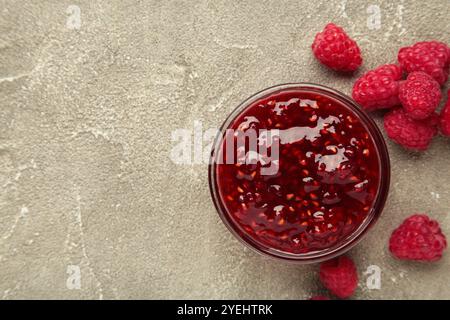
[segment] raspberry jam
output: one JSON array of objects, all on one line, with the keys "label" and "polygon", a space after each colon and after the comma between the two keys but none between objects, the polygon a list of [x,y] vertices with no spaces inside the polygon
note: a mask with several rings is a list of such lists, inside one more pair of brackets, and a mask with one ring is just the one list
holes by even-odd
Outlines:
[{"label": "raspberry jam", "polygon": [[309,262],[324,260],[340,254],[353,246],[364,232],[380,214],[386,198],[389,184],[389,159],[384,141],[375,124],[351,99],[331,89],[311,84],[293,84],[274,87],[263,91],[248,99],[232,113],[222,127],[222,135],[217,139],[210,168],[210,180],[212,195],[216,206],[224,222],[235,235],[253,248],[272,256],[298,261]]}]

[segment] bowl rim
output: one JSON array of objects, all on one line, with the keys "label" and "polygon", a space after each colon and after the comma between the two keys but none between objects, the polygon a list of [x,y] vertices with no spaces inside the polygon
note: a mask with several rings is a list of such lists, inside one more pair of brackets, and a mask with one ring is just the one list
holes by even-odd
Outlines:
[{"label": "bowl rim", "polygon": [[[305,82],[289,83],[275,85],[264,89],[252,95],[239,104],[228,116],[222,124],[213,144],[208,170],[209,187],[213,203],[222,221],[230,232],[247,247],[263,255],[280,260],[302,264],[321,262],[341,255],[356,245],[379,218],[384,208],[389,191],[390,183],[390,162],[389,153],[381,131],[371,117],[352,99],[343,93],[327,86]],[[373,202],[370,212],[356,230],[348,236],[342,243],[338,243],[334,246],[323,250],[299,254],[295,254],[271,248],[258,242],[241,230],[232,219],[225,208],[220,198],[216,176],[216,148],[221,146],[221,141],[229,125],[248,107],[256,101],[268,96],[281,92],[299,89],[308,92],[313,92],[324,95],[338,101],[350,109],[358,116],[373,140],[380,167],[380,178],[376,198]]]}]

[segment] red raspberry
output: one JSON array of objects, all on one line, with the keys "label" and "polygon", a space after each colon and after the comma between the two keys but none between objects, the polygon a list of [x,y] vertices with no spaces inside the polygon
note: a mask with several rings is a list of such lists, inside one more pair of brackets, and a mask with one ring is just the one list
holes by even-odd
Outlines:
[{"label": "red raspberry", "polygon": [[394,64],[387,64],[379,67],[366,73],[356,81],[353,87],[352,95],[355,101],[369,111],[385,108],[389,108],[400,104],[398,97],[399,81],[402,77],[402,71],[400,67]]},{"label": "red raspberry", "polygon": [[429,261],[434,261],[439,260],[442,256],[443,251],[447,246],[446,237],[441,231],[440,227],[437,221],[431,219],[427,216],[423,214],[415,214],[404,220],[404,222],[396,229],[392,233],[389,243],[389,249],[393,255],[400,259],[408,260]]},{"label": "red raspberry", "polygon": [[406,81],[401,82],[399,90],[399,98],[405,110],[411,118],[418,120],[426,119],[432,114],[434,113],[439,104],[441,97],[440,85],[429,75],[423,72],[411,72],[408,76]]},{"label": "red raspberry", "polygon": [[426,42],[419,42],[409,47],[404,47],[399,50],[398,56],[398,60],[401,66],[406,72],[423,71],[431,76],[441,85],[447,81],[449,73],[450,57],[450,48],[444,43],[436,41],[430,41]]},{"label": "red raspberry", "polygon": [[309,299],[310,300],[330,300],[329,298],[325,296],[317,295],[318,296],[314,296]]},{"label": "red raspberry", "polygon": [[320,279],[322,283],[328,290],[335,295],[340,298],[346,298],[352,295],[357,287],[358,281],[358,277],[356,268],[352,260],[346,256],[343,256],[324,262],[320,265]]},{"label": "red raspberry", "polygon": [[448,97],[447,101],[440,115],[440,129],[442,134],[446,136],[450,136],[450,89],[447,93]]},{"label": "red raspberry", "polygon": [[397,143],[408,149],[416,151],[423,151],[427,149],[432,139],[437,133],[437,126],[438,118],[437,114],[432,115],[429,119],[423,120],[415,120],[410,118],[403,109],[398,108],[385,115],[384,120],[384,126],[388,136]]},{"label": "red raspberry", "polygon": [[348,37],[348,36],[342,28],[332,23],[328,23],[324,30],[316,35],[312,45],[312,49],[315,56],[321,63],[337,71],[347,71],[345,72],[355,71],[361,65],[362,61],[360,50],[355,41]]}]

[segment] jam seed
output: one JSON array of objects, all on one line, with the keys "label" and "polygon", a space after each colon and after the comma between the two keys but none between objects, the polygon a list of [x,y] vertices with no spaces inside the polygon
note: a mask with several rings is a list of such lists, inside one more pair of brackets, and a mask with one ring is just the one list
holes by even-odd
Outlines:
[{"label": "jam seed", "polygon": [[314,193],[310,193],[309,195],[312,200],[317,200],[318,198],[318,196]]},{"label": "jam seed", "polygon": [[347,150],[343,153],[347,156],[348,156],[352,157],[354,154],[355,153],[351,150]]},{"label": "jam seed", "polygon": [[287,200],[291,200],[294,196],[294,194],[290,193],[292,194],[287,194],[286,197]]},{"label": "jam seed", "polygon": [[237,190],[239,193],[243,193],[245,191],[239,186],[238,185]]}]

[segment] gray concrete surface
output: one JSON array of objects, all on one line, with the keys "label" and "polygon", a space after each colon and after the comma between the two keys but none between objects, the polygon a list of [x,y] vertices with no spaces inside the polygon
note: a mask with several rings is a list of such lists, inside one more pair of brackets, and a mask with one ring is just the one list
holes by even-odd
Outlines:
[{"label": "gray concrete surface", "polygon": [[[245,249],[226,229],[219,219],[210,200],[206,164],[179,165],[170,160],[172,132],[177,129],[193,130],[194,121],[200,121],[205,129],[218,127],[230,111],[241,101],[258,90],[278,83],[308,81],[327,85],[349,93],[355,78],[332,73],[316,63],[309,49],[314,35],[329,21],[340,24],[357,40],[363,50],[364,64],[359,74],[380,64],[395,61],[398,48],[421,40],[435,39],[450,42],[450,4],[449,0],[415,1],[299,1],[204,1],[112,1],[46,1],[0,0],[0,299],[40,298],[110,299],[149,298],[252,298],[301,299],[324,292],[317,280],[317,265],[297,266],[269,260]],[[389,142],[392,159],[392,186],[387,206],[379,223],[350,254],[357,262],[361,280],[354,299],[450,298],[450,252],[439,262],[431,265],[395,261],[386,250],[389,234],[405,217],[415,212],[426,212],[440,221],[445,232],[450,236],[450,141],[438,137],[428,152],[416,156]],[[380,266],[382,273],[381,290],[368,290],[364,272],[370,264]],[[374,25],[370,5],[379,5],[382,24]],[[77,7],[80,11],[80,25],[76,19]]]}]

